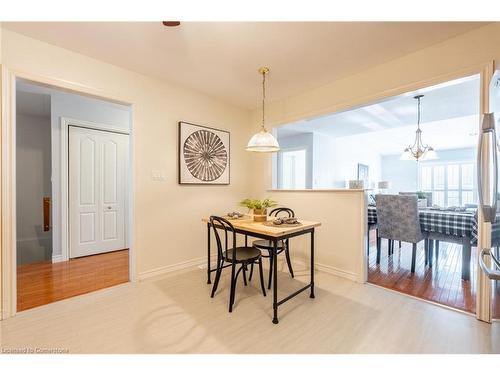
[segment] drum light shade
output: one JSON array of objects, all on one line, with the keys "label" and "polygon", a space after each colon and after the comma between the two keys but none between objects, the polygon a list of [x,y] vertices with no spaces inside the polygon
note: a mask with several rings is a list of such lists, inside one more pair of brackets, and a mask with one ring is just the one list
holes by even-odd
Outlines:
[{"label": "drum light shade", "polygon": [[261,131],[253,136],[248,143],[246,149],[247,151],[260,152],[275,152],[280,150],[279,144],[274,136],[265,129],[261,129]]}]

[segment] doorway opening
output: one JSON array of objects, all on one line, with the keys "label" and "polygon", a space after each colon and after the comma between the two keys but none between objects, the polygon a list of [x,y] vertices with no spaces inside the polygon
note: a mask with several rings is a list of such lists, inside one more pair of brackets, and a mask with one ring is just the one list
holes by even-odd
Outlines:
[{"label": "doorway opening", "polygon": [[[380,286],[450,307],[472,313],[476,311],[477,230],[478,226],[477,217],[478,200],[476,176],[476,157],[480,118],[480,75],[476,74],[423,88],[349,110],[301,121],[277,128],[276,133],[280,145],[312,145],[313,163],[305,165],[312,189],[363,188],[368,196],[366,253],[368,282]],[[400,197],[407,196],[400,199],[411,201],[415,215],[408,217],[394,204],[395,210],[387,218],[392,231],[377,241],[381,216],[377,197],[384,196],[398,202]],[[417,161],[404,150],[411,147],[420,135],[423,147],[430,146],[434,149]],[[274,159],[277,164],[274,170],[279,173],[282,154],[288,151],[285,146]],[[408,227],[403,234],[398,233],[400,221]],[[408,232],[418,233],[413,241]],[[282,188],[278,174],[276,188]]]},{"label": "doorway opening", "polygon": [[129,158],[130,153],[131,107],[41,85],[21,79],[16,79],[16,171],[15,175],[16,209],[16,246],[17,312],[129,281],[129,236],[131,189],[129,189],[131,173]]}]

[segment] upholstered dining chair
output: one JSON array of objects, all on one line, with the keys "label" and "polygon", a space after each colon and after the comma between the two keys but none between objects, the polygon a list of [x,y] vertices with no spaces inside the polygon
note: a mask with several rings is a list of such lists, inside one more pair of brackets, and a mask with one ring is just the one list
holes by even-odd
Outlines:
[{"label": "upholstered dining chair", "polygon": [[[378,228],[376,223],[374,224],[368,224],[367,233],[367,254],[369,257],[370,253],[370,232],[373,230],[375,230],[377,234],[376,236],[378,237]],[[377,240],[377,249],[378,247],[378,242]]]},{"label": "upholstered dining chair", "polygon": [[[380,242],[382,238],[388,239],[389,245],[389,256],[391,253],[391,241],[399,241],[412,243],[412,250],[411,273],[415,271],[416,256],[417,244],[425,238],[421,230],[418,209],[418,201],[416,196],[406,195],[393,195],[379,194],[377,197],[377,214],[378,234],[377,263],[380,263]],[[425,247],[426,254],[427,256],[427,247]]]},{"label": "upholstered dining chair", "polygon": [[[211,294],[211,298],[213,298],[217,289],[223,268],[226,268],[223,263],[230,263],[231,271],[230,296],[229,301],[229,312],[232,312],[235,296],[236,282],[241,271],[243,275],[244,284],[247,285],[246,277],[245,273],[249,264],[257,263],[259,267],[260,279],[261,288],[264,296],[266,296],[263,274],[261,252],[260,250],[254,247],[236,247],[236,234],[233,225],[227,220],[221,217],[215,216],[210,216],[210,223],[214,231],[217,247],[217,270]],[[237,265],[241,266],[236,270]]]},{"label": "upholstered dining chair", "polygon": [[[420,193],[414,192],[399,192],[400,195],[408,195],[417,196],[418,198],[418,194],[422,194],[425,196],[427,207],[431,207],[433,206],[433,202],[432,199],[433,193],[431,192],[418,192]],[[436,247],[439,248],[439,241],[436,241]],[[399,247],[401,250],[401,241],[399,241]]]},{"label": "upholstered dining chair", "polygon": [[[270,264],[268,282],[268,289],[271,288],[273,264],[274,261],[273,256],[273,245],[271,241],[267,240],[255,240],[252,245],[259,249],[267,251],[267,255],[262,253],[262,258],[269,258]],[[284,251],[288,268],[292,278],[294,277],[293,270],[289,253],[289,240],[287,240],[278,242],[277,253],[278,255]],[[295,213],[292,209],[284,207],[280,207],[274,209],[270,211],[269,216],[276,217],[285,216],[289,218],[295,217]],[[253,265],[250,274],[250,280],[253,273]]]}]

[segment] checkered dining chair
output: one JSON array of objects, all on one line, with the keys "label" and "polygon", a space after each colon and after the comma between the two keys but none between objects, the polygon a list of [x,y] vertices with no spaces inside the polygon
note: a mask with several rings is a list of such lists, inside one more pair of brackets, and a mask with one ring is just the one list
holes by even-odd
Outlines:
[{"label": "checkered dining chair", "polygon": [[378,239],[377,240],[378,244],[377,249],[377,263],[380,263],[380,242],[382,238],[388,239],[389,249],[390,250],[391,241],[399,241],[412,243],[412,250],[411,273],[415,270],[417,244],[426,238],[421,231],[418,208],[418,201],[416,196],[404,195],[398,195],[378,194],[376,199],[377,209]]}]

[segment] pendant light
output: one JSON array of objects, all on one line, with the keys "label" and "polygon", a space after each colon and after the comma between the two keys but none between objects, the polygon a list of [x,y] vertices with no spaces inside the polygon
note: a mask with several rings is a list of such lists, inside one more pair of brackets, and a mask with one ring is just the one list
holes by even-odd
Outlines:
[{"label": "pendant light", "polygon": [[247,145],[246,150],[254,152],[276,152],[280,150],[279,144],[276,139],[265,127],[265,82],[266,76],[269,72],[269,68],[265,67],[261,67],[258,71],[262,76],[262,125],[260,131],[251,138]]},{"label": "pendant light", "polygon": [[418,95],[413,98],[416,99],[418,103],[418,108],[417,127],[414,144],[411,146],[406,147],[400,159],[403,160],[414,160],[418,162],[420,160],[433,160],[438,158],[437,154],[432,147],[428,145],[423,143],[422,138],[422,130],[420,129],[421,109],[421,99],[425,95]]}]

